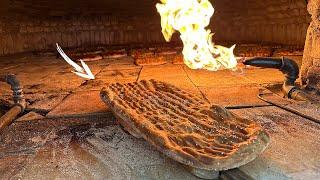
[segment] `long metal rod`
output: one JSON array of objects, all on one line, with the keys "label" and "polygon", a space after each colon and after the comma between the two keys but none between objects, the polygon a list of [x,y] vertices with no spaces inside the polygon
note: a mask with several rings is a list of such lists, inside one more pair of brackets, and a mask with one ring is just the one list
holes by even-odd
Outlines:
[{"label": "long metal rod", "polygon": [[274,106],[270,104],[261,105],[263,104],[258,104],[256,105],[239,105],[229,106],[225,106],[226,109],[231,109],[229,110],[238,109],[247,109],[254,108],[265,107]]},{"label": "long metal rod", "polygon": [[278,107],[282,109],[290,112],[297,115],[312,121],[316,123],[320,124],[320,120],[310,116],[306,114],[302,113],[298,111],[284,106],[279,104],[266,99],[261,96],[261,94],[260,95],[259,93],[257,97],[263,101],[267,102],[268,103]]}]

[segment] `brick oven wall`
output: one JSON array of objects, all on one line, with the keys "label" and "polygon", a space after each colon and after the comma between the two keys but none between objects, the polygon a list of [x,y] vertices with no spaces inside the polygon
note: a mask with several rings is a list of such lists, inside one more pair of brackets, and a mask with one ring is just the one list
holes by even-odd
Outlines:
[{"label": "brick oven wall", "polygon": [[85,0],[54,1],[46,0],[17,0],[9,2],[9,0],[5,0],[0,3],[0,56],[16,53],[54,49],[56,42],[60,43],[64,48],[69,47],[108,45],[134,44],[163,43],[165,42],[161,34],[160,19],[154,6],[155,2],[148,0],[141,0],[138,2],[127,0],[118,1],[116,0],[93,0],[89,1]]},{"label": "brick oven wall", "polygon": [[[216,14],[212,24],[212,28],[216,34],[216,39],[220,41],[228,41],[248,43],[269,43],[274,44],[297,45],[303,46],[305,41],[306,33],[310,21],[310,17],[307,11],[306,0],[236,0],[238,1],[230,0],[222,0],[220,1],[215,1]],[[222,7],[230,7],[227,9]]]},{"label": "brick oven wall", "polygon": [[58,18],[39,20],[32,20],[32,19],[16,21],[0,22],[0,55],[12,54],[14,53],[34,51],[50,49],[54,48],[56,41],[64,47],[76,47],[83,46],[106,45],[131,44],[138,43],[152,43],[164,41],[159,26],[159,22],[147,17],[142,19],[132,17],[128,18],[128,17],[123,18],[114,16],[98,14],[94,16],[82,17]]},{"label": "brick oven wall", "polygon": [[[156,11],[155,5],[159,0],[139,0],[135,1],[127,0],[93,0],[89,1],[85,0],[51,1],[52,0],[1,0],[0,5],[0,56],[17,53],[53,49],[56,41],[64,47],[92,46],[103,45],[164,43],[160,27],[160,18]],[[304,0],[227,0],[210,1],[214,4],[216,11],[210,27],[216,33],[215,40],[221,42],[252,43],[269,43],[297,45],[303,45],[308,24],[309,18]],[[173,41],[179,41],[177,33]]]}]

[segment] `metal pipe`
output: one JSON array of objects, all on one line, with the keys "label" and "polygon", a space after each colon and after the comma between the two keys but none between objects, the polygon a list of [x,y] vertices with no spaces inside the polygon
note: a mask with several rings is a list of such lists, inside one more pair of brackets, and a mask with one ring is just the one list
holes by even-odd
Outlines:
[{"label": "metal pipe", "polygon": [[11,89],[13,93],[13,99],[15,104],[21,106],[24,111],[26,104],[23,93],[22,88],[19,81],[14,74],[9,74],[4,76],[4,81],[8,83],[11,87]]},{"label": "metal pipe", "polygon": [[8,74],[3,77],[0,77],[0,81],[7,82],[11,87],[12,92],[13,90],[13,99],[15,104],[14,105],[6,114],[1,117],[0,118],[0,132],[7,126],[12,123],[15,118],[21,113],[23,112],[26,106],[26,103],[21,86],[19,81],[16,77],[16,76],[12,74]]},{"label": "metal pipe", "polygon": [[311,97],[305,92],[296,86],[295,83],[296,80],[299,76],[299,68],[296,62],[293,60],[287,58],[281,57],[283,58],[271,58],[261,57],[258,57],[254,58],[248,59],[243,62],[243,64],[248,65],[259,67],[270,68],[279,69],[285,76],[285,80],[282,87],[282,91],[283,91],[285,96],[292,99],[300,101],[312,101]]},{"label": "metal pipe", "polygon": [[6,127],[11,124],[16,117],[22,112],[22,107],[18,105],[14,105],[7,113],[0,118],[0,132]]}]

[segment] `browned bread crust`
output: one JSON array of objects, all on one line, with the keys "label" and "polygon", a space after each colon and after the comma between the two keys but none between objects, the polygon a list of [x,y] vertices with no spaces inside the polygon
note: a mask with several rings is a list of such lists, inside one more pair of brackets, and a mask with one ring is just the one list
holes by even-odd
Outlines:
[{"label": "browned bread crust", "polygon": [[184,64],[184,58],[182,54],[177,54],[173,56],[172,61],[173,64]]},{"label": "browned bread crust", "polygon": [[140,57],[135,59],[135,64],[138,65],[142,66],[147,65],[159,65],[166,64],[167,62],[165,57],[161,56],[155,56],[151,57]]},{"label": "browned bread crust", "polygon": [[86,55],[80,56],[76,59],[79,61],[81,60],[86,61],[95,61],[103,59],[104,58],[100,55],[97,55],[94,54],[90,55]]},{"label": "browned bread crust", "polygon": [[238,167],[247,163],[254,159],[267,147],[269,140],[269,136],[258,123],[252,120],[244,119],[236,116],[224,108],[216,105],[212,106],[203,99],[167,83],[154,80],[144,81],[139,82],[123,84],[118,83],[112,84],[101,90],[101,98],[111,109],[116,116],[120,119],[119,123],[136,136],[141,137],[145,139],[163,153],[175,160],[181,163],[195,168],[219,171]]},{"label": "browned bread crust", "polygon": [[131,51],[131,55],[134,59],[135,61],[133,62],[137,65],[142,65],[140,66],[149,65],[159,65],[166,64],[167,62],[165,57],[160,55],[156,55],[154,49],[136,49]]},{"label": "browned bread crust", "polygon": [[130,55],[134,58],[137,59],[135,58],[140,58],[153,57],[155,54],[155,50],[153,49],[134,49],[130,51]]},{"label": "browned bread crust", "polygon": [[102,54],[103,58],[116,58],[123,57],[127,56],[127,51],[124,49],[121,49],[117,50],[109,50],[105,52]]},{"label": "browned bread crust", "polygon": [[244,45],[238,47],[237,46],[235,52],[236,56],[241,57],[268,57],[272,56],[273,52],[272,48],[267,46],[251,45],[246,46]]}]

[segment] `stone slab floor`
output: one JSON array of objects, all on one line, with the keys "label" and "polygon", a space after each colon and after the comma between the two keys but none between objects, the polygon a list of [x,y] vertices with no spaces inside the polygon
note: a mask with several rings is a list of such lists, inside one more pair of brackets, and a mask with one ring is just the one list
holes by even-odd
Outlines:
[{"label": "stone slab floor", "polygon": [[[0,58],[0,74],[11,73],[16,74],[23,85],[28,104],[27,111],[23,114],[0,135],[0,179],[197,179],[179,164],[158,152],[151,146],[143,140],[135,138],[125,132],[116,122],[109,109],[101,101],[99,97],[99,90],[108,84],[114,82],[132,82],[144,79],[155,79],[168,82],[199,95],[211,103],[223,105],[240,116],[253,119],[260,122],[271,135],[271,144],[263,154],[251,163],[241,167],[237,171],[244,173],[254,179],[320,179],[320,125],[309,120],[269,104],[257,98],[258,93],[264,92],[281,104],[303,110],[302,106],[291,101],[284,100],[276,93],[271,92],[267,87],[278,87],[283,80],[283,76],[278,70],[263,69],[244,67],[235,72],[226,70],[215,72],[210,72],[202,70],[192,70],[183,65],[168,64],[155,66],[135,66],[131,57],[125,57],[117,59],[106,59],[87,63],[96,76],[96,80],[86,80],[76,76],[71,72],[72,68],[61,59],[53,57],[24,56],[12,58]],[[0,97],[4,104],[12,104],[10,87],[4,83],[0,83]],[[316,116],[320,114],[319,108],[310,106],[316,110],[311,112]]]}]

